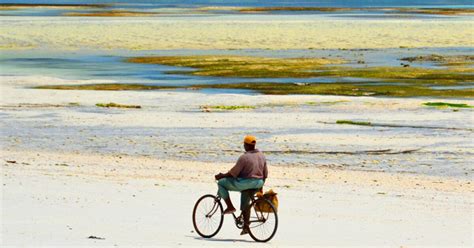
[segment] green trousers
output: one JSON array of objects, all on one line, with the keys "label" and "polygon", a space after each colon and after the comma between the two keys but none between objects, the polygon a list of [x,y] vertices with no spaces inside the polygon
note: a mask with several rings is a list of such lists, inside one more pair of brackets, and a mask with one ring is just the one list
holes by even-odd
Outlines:
[{"label": "green trousers", "polygon": [[229,198],[229,191],[242,191],[252,189],[256,190],[253,192],[241,192],[241,199],[240,209],[243,210],[248,207],[251,198],[255,192],[262,187],[263,187],[264,183],[263,179],[247,178],[237,178],[229,177],[227,178],[223,178],[218,181],[218,195],[223,199]]}]

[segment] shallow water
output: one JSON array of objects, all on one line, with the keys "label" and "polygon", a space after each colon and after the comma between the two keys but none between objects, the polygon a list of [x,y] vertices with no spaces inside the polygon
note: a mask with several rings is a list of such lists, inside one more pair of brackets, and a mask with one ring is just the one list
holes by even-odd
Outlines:
[{"label": "shallow water", "polygon": [[[156,1],[150,0],[103,0],[99,1],[93,0],[84,0],[80,1],[67,0],[59,2],[62,4],[111,4],[103,8],[75,9],[26,8],[0,11],[1,15],[14,16],[59,16],[69,13],[77,13],[92,12],[104,10],[118,10],[148,12],[158,12],[160,15],[181,17],[183,15],[199,16],[231,14],[236,12],[232,10],[208,10],[208,12],[196,12],[195,10],[202,7],[214,6],[223,7],[276,7],[280,6],[295,7],[328,7],[351,8],[371,8],[378,7],[385,8],[389,7],[436,8],[473,8],[472,2],[464,0],[446,1],[441,0],[433,1],[427,1],[419,0],[415,1],[397,0],[384,0],[380,1],[364,0],[331,0],[285,1],[281,0],[273,1],[248,0],[244,1],[231,0],[225,1],[203,0],[187,0],[183,1],[173,0]],[[350,11],[339,11],[335,13],[315,11],[279,11],[276,13],[269,13],[264,15],[322,15],[327,17],[358,18],[394,18],[398,19],[411,18],[416,19],[439,18],[454,18],[452,17],[433,15],[423,15],[406,13],[393,15],[389,12],[379,11],[370,11],[370,13],[365,10],[352,10]],[[44,0],[35,1],[31,0],[2,1],[0,3],[37,4],[58,4],[58,1]],[[241,13],[239,15],[253,15],[256,13]]]},{"label": "shallow water", "polygon": [[[123,6],[132,6],[145,8],[150,6],[157,7],[193,6],[300,6],[323,7],[402,7],[406,6],[417,7],[440,7],[438,6],[472,7],[472,1],[468,0],[452,0],[448,1],[442,0],[434,0],[430,1],[422,0],[379,0],[375,1],[371,0],[296,0],[292,1],[282,0],[263,1],[259,0],[227,0],[225,1],[213,0],[136,0],[62,0],[61,3],[86,4],[98,4],[117,3]],[[57,1],[45,0],[1,0],[0,3],[57,3]]]},{"label": "shallow water", "polygon": [[[376,81],[376,79],[338,78],[323,77],[313,78],[235,78],[207,77],[187,75],[170,74],[166,72],[180,70],[193,70],[188,68],[159,65],[128,63],[124,61],[127,57],[140,56],[202,55],[219,54],[250,56],[287,57],[318,57],[339,58],[347,60],[347,65],[356,67],[377,66],[399,66],[406,61],[400,61],[400,58],[412,56],[436,54],[451,55],[459,55],[474,54],[474,48],[436,48],[402,49],[344,50],[329,49],[325,50],[286,50],[282,51],[254,50],[236,50],[232,51],[216,50],[128,51],[81,51],[77,52],[33,50],[21,51],[5,51],[0,54],[0,75],[44,75],[66,79],[83,80],[100,80],[113,81],[119,83],[133,83],[155,85],[175,85],[180,86],[202,84],[218,84],[248,82],[302,83],[319,82],[339,82]],[[411,66],[431,68],[437,66],[432,63],[412,63]],[[357,64],[361,60],[365,63]]]}]

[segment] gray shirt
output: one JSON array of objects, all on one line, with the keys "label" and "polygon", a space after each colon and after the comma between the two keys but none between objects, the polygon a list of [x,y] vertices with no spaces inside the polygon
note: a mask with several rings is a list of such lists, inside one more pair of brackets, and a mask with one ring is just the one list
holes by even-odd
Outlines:
[{"label": "gray shirt", "polygon": [[249,151],[240,156],[237,162],[234,167],[229,170],[229,175],[230,173],[233,177],[244,178],[251,178],[266,179],[268,176],[268,171],[265,156],[259,150],[255,149],[256,150]]}]

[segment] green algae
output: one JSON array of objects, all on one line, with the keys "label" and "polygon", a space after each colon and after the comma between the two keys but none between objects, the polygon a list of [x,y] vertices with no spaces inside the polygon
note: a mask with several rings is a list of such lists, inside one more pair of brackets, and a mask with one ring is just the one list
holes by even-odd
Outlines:
[{"label": "green algae", "polygon": [[[446,90],[439,90],[428,87],[430,86],[417,85],[413,86],[409,85],[383,85],[371,84],[371,82],[345,83],[312,83],[301,85],[290,83],[268,83],[263,82],[259,83],[244,83],[224,84],[202,85],[195,85],[191,88],[195,90],[204,89],[242,89],[256,91],[263,94],[279,95],[298,94],[321,95],[361,96],[380,96],[403,97],[416,97],[420,96],[433,97],[460,98],[470,98],[474,97],[474,89],[464,89],[456,90],[452,89]],[[96,85],[87,84],[89,85],[54,85],[38,86],[33,88],[41,89],[78,90],[114,90],[118,91],[133,90],[189,89],[189,86],[153,86],[133,84]]]},{"label": "green algae", "polygon": [[336,101],[328,101],[316,102],[312,101],[308,102],[305,102],[306,105],[333,105],[341,103],[350,102],[346,100],[338,100]]},{"label": "green algae", "polygon": [[[377,67],[357,68],[342,66],[329,65],[343,62],[319,58],[270,58],[235,56],[180,56],[158,57],[142,57],[127,59],[128,62],[166,65],[196,69],[191,71],[173,71],[167,73],[188,74],[199,76],[204,76],[254,78],[305,78],[312,77],[355,78],[368,79],[368,82],[352,83],[345,82],[333,83],[294,84],[258,83],[244,83],[220,85],[198,85],[194,87],[201,88],[247,89],[257,91],[266,94],[313,94],[359,96],[389,96],[404,97],[425,96],[448,97],[472,97],[473,93],[471,89],[463,90],[441,90],[431,89],[432,85],[448,85],[453,86],[474,81],[474,68],[455,68],[443,69],[408,67]],[[382,83],[390,83],[385,85],[374,84],[374,79]]]},{"label": "green algae", "polygon": [[[470,131],[470,132],[474,131],[473,129],[469,128],[450,127],[434,126],[412,125],[401,125],[397,124],[379,123],[375,123],[364,121],[341,120],[340,120],[337,120],[336,123],[332,122],[320,122],[326,124],[348,125],[368,126],[373,127],[395,128],[406,128],[427,129],[448,130],[457,130]],[[403,151],[400,153],[405,153],[410,152],[415,150],[406,150],[408,151]]]},{"label": "green algae", "polygon": [[169,86],[158,86],[138,84],[86,84],[82,85],[47,85],[32,87],[38,89],[43,89],[66,90],[89,90],[110,91],[115,91],[138,90],[152,90],[173,89],[177,87]]},{"label": "green algae", "polygon": [[243,13],[252,12],[256,12],[287,11],[309,11],[330,12],[347,11],[354,10],[358,10],[354,8],[345,8],[325,7],[255,7],[253,8],[242,8],[237,11],[241,12],[245,12]]},{"label": "green algae", "polygon": [[371,122],[356,121],[346,120],[338,120],[337,119],[336,124],[340,124],[355,125],[367,126],[371,126]]},{"label": "green algae", "polygon": [[262,12],[262,13],[278,11],[307,11],[330,12],[353,11],[381,11],[393,13],[393,12],[415,14],[443,15],[451,16],[456,15],[470,15],[474,14],[474,10],[470,9],[462,8],[379,8],[375,7],[355,8],[348,8],[326,7],[289,7],[283,6],[281,7],[264,7],[242,8],[238,9],[239,12],[246,13],[257,13]]},{"label": "green algae", "polygon": [[65,13],[62,15],[67,16],[72,16],[91,17],[132,17],[151,16],[156,15],[156,13],[150,12],[127,11],[117,10],[111,10],[109,11],[79,12],[71,12]]},{"label": "green algae", "polygon": [[389,85],[373,85],[361,83],[313,83],[302,86],[293,84],[271,83],[237,83],[235,84],[201,85],[196,87],[208,88],[231,89],[240,89],[253,90],[265,94],[277,95],[300,94],[334,95],[353,96],[380,96],[403,97],[415,97],[422,96],[431,97],[464,98],[474,97],[474,89],[452,90],[438,90],[423,86]]},{"label": "green algae", "polygon": [[390,66],[380,67],[355,68],[348,66],[340,66],[344,61],[339,59],[317,58],[273,58],[242,56],[228,56],[224,55],[212,56],[205,55],[201,56],[177,56],[145,57],[136,57],[125,60],[131,63],[158,64],[195,69],[193,70],[179,70],[165,72],[171,74],[188,74],[198,76],[231,77],[250,78],[299,78],[322,77],[344,78],[346,77],[366,79],[377,79],[383,82],[398,82],[412,84],[435,85],[451,85],[464,82],[470,82],[474,81],[474,68],[435,68],[401,67]]},{"label": "green algae", "polygon": [[473,9],[465,8],[394,8],[394,10],[395,10],[402,13],[423,14],[438,15],[445,15],[449,16],[456,15],[472,15],[474,14],[474,10]]},{"label": "green algae", "polygon": [[[178,74],[189,74],[199,76],[230,77],[237,78],[261,78],[263,82],[184,86],[155,86],[136,84],[106,84],[37,86],[38,89],[79,90],[153,90],[176,89],[240,89],[251,90],[266,94],[284,95],[289,94],[309,94],[355,96],[429,97],[466,98],[474,97],[474,89],[436,89],[432,86],[464,86],[474,81],[474,68],[462,67],[436,68],[404,67],[377,67],[355,68],[348,66],[337,65],[345,62],[343,60],[322,58],[273,58],[242,56],[214,55],[202,55],[200,56],[186,56],[136,57],[125,59],[131,63],[158,64],[179,67],[176,71],[169,71],[165,73]],[[315,78],[314,83],[269,83],[264,81],[265,78]],[[460,59],[470,59],[470,57],[433,57],[427,58],[414,58],[413,61],[431,59],[454,62]],[[317,77],[334,78],[336,82],[332,83],[319,83]],[[358,82],[346,82],[346,78],[355,78],[362,79]]]},{"label": "green algae", "polygon": [[236,110],[255,109],[256,107],[257,106],[241,105],[207,105],[199,107],[205,111],[208,110],[220,110],[229,111]]},{"label": "green algae", "polygon": [[130,58],[125,61],[132,63],[159,64],[172,66],[194,68],[194,71],[170,71],[169,74],[188,74],[200,76],[232,77],[253,78],[283,78],[290,77],[299,78],[312,77],[315,70],[319,70],[323,66],[331,64],[342,64],[344,61],[340,59],[316,58],[271,58],[261,57],[239,56],[230,56],[220,55],[212,56],[204,55],[202,56],[173,56],[151,57],[140,57]]},{"label": "green algae", "polygon": [[472,82],[474,79],[474,68],[461,68],[439,69],[412,67],[372,67],[356,69],[348,67],[333,67],[313,73],[313,77],[351,77],[355,78],[378,79],[383,82],[400,82],[414,84],[421,84],[425,85],[429,84],[446,85],[450,85],[465,82]]},{"label": "green algae", "polygon": [[288,107],[296,107],[300,105],[298,102],[292,101],[286,101],[282,102],[274,102],[262,104],[259,105],[259,107],[267,108],[271,108]]},{"label": "green algae", "polygon": [[435,107],[442,108],[449,108],[447,107],[454,108],[474,108],[474,106],[468,105],[469,104],[460,103],[456,103],[438,102],[427,102],[422,104],[425,106]]},{"label": "green algae", "polygon": [[429,62],[435,63],[435,64],[443,66],[469,66],[474,65],[474,55],[447,55],[445,56],[436,54],[432,54],[430,55],[425,55],[401,58],[400,60],[405,61],[407,61],[411,63],[416,62],[416,63]]},{"label": "green algae", "polygon": [[96,105],[97,107],[112,108],[131,108],[138,109],[142,107],[139,105],[130,105],[120,104],[111,102],[109,103],[97,103]]}]

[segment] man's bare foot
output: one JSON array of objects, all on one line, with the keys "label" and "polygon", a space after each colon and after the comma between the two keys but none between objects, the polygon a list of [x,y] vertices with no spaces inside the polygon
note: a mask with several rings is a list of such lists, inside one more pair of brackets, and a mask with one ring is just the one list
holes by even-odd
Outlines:
[{"label": "man's bare foot", "polygon": [[234,208],[228,208],[224,210],[224,214],[231,214],[235,212],[237,210]]},{"label": "man's bare foot", "polygon": [[249,228],[248,227],[244,227],[241,233],[239,234],[241,235],[245,235],[249,233]]}]

